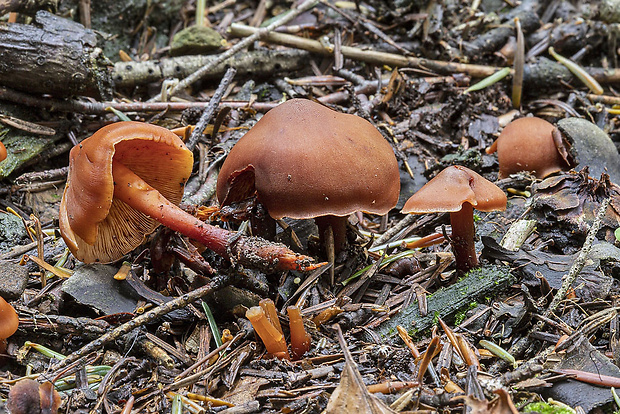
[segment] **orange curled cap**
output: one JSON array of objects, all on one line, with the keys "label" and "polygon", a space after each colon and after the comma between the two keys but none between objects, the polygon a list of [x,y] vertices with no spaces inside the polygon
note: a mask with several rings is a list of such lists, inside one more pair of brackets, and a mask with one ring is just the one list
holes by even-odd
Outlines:
[{"label": "orange curled cap", "polygon": [[534,173],[536,177],[542,178],[568,167],[557,149],[552,136],[554,125],[541,118],[528,117],[518,119],[510,123],[505,127],[496,141],[499,166],[499,178],[505,178],[512,174],[522,171],[529,171]]},{"label": "orange curled cap", "polygon": [[482,211],[506,210],[507,197],[501,189],[475,172],[465,167],[459,166],[450,166],[442,171],[408,199],[401,212],[417,214],[441,212],[456,212],[461,210],[463,203],[468,202],[476,209]]},{"label": "orange curled cap", "polygon": [[139,122],[119,122],[100,129],[93,135],[71,149],[68,177],[60,207],[59,220],[61,234],[75,257],[86,263],[115,261],[142,243],[146,235],[154,230],[160,223],[114,198],[114,186],[112,174],[112,159],[119,161],[176,205],[181,202],[185,183],[192,172],[193,156],[178,136],[164,128]]},{"label": "orange curled cap", "polygon": [[256,191],[259,199],[273,218],[289,217],[299,219],[328,215],[345,216],[357,211],[379,214],[385,214],[397,204],[400,188],[400,181],[398,164],[391,146],[369,122],[357,116],[337,112],[309,100],[292,99],[269,111],[231,150],[221,169],[217,185],[217,197],[222,206],[250,197]]},{"label": "orange curled cap", "polygon": [[19,319],[17,314],[14,308],[0,296],[0,339],[5,339],[9,337],[14,334],[17,330],[19,323]]}]

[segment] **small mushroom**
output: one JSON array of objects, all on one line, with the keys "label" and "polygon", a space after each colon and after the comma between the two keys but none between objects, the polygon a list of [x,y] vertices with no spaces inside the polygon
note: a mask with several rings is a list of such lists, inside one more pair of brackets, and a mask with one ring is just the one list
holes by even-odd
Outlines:
[{"label": "small mushroom", "polygon": [[449,212],[452,230],[451,241],[456,264],[457,272],[462,275],[478,265],[474,242],[475,230],[473,216],[473,208],[486,212],[506,209],[507,197],[501,189],[475,172],[465,167],[459,166],[451,166],[442,171],[408,199],[401,212],[405,213],[422,214],[426,213]]},{"label": "small mushroom", "polygon": [[499,166],[499,179],[505,178],[512,174],[522,171],[528,171],[534,173],[536,177],[543,178],[551,174],[569,168],[568,164],[563,158],[557,148],[552,135],[555,126],[543,119],[535,117],[519,118],[505,127],[496,141],[485,151],[489,154],[497,151]]},{"label": "small mushroom", "polygon": [[[183,194],[184,185],[192,170],[193,155],[176,135],[164,128],[138,122],[121,122],[103,127],[93,135],[71,149],[68,177],[60,208],[59,221],[61,233],[72,253],[84,263],[116,261],[142,243],[147,234],[151,233],[160,223],[171,229],[199,242],[223,257],[234,256],[237,261],[249,266],[282,269],[304,269],[309,258],[294,253],[282,245],[261,240],[242,237],[236,238],[234,233],[203,222],[178,207]],[[240,254],[243,248],[251,250],[251,255]],[[231,246],[232,238],[236,242]]]},{"label": "small mushroom", "polygon": [[0,353],[4,353],[6,350],[6,339],[13,335],[17,331],[19,323],[19,319],[17,314],[14,308],[0,296]]},{"label": "small mushroom", "polygon": [[32,379],[22,379],[12,386],[9,393],[7,404],[10,414],[36,414],[40,413],[53,414],[57,414],[61,401],[60,394],[55,390],[53,385],[50,381],[40,384]]},{"label": "small mushroom", "polygon": [[272,218],[279,219],[285,217],[297,219],[315,218],[322,240],[328,227],[332,227],[336,251],[341,250],[346,243],[346,226],[347,216],[358,211],[384,215],[397,204],[400,188],[400,180],[397,160],[390,145],[376,129],[365,119],[352,115],[337,112],[309,100],[301,99],[292,99],[269,111],[231,150],[221,169],[217,185],[217,198],[223,206],[257,195],[258,201],[264,205]]},{"label": "small mushroom", "polygon": [[2,161],[6,159],[8,155],[7,150],[5,146],[1,141],[0,143],[0,161]]},{"label": "small mushroom", "polygon": [[293,360],[299,360],[310,349],[311,341],[311,336],[306,331],[300,309],[296,306],[288,306],[287,311],[289,318],[290,339],[291,347],[291,353],[293,357]]},{"label": "small mushroom", "polygon": [[256,333],[262,340],[268,353],[280,359],[290,359],[285,338],[283,334],[270,322],[263,309],[259,306],[249,308],[246,312],[246,317],[251,323]]}]

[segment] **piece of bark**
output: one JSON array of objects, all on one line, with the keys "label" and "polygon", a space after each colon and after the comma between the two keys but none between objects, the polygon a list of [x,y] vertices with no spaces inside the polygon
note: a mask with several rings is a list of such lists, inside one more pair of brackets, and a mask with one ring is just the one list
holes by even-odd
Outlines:
[{"label": "piece of bark", "polygon": [[[218,57],[218,55],[192,55],[165,59],[140,62],[119,62],[115,64],[112,74],[113,80],[116,88],[126,88],[158,81],[167,78],[185,78]],[[224,75],[228,67],[233,67],[237,69],[237,76],[247,76],[258,77],[270,75],[276,72],[288,72],[297,70],[307,65],[309,55],[306,51],[294,50],[280,50],[263,49],[235,55],[214,68],[205,78],[218,78]]]},{"label": "piece of bark", "polygon": [[[458,312],[466,308],[473,302],[486,297],[494,297],[494,294],[501,291],[513,281],[514,277],[506,267],[492,266],[486,266],[471,270],[465,277],[448,287],[441,289],[427,297],[428,314],[424,317],[420,313],[417,301],[382,323],[375,329],[375,333],[389,342],[395,342],[398,338],[396,326],[401,325],[407,329],[422,332],[436,323],[436,318],[451,319]],[[366,334],[365,339],[371,341],[370,337]]]},{"label": "piece of bark", "polygon": [[75,95],[83,95],[106,99],[111,98],[111,81],[105,59],[97,47],[96,35],[90,30],[85,29],[81,24],[51,14],[45,11],[38,11],[32,25],[13,23],[0,23],[0,84],[8,86],[14,89],[37,94],[49,94],[60,97]]}]

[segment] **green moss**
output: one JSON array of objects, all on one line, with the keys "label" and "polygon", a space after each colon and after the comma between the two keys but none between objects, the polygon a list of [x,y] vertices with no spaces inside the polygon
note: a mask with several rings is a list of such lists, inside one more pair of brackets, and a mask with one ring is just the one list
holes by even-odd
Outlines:
[{"label": "green moss", "polygon": [[537,402],[526,405],[523,409],[524,412],[537,412],[541,414],[574,414],[574,412],[570,410],[560,406],[556,405],[552,405],[545,402]]}]

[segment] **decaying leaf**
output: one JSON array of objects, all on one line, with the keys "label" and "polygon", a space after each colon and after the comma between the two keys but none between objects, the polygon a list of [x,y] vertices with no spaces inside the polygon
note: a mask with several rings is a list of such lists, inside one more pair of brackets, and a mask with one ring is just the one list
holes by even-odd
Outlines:
[{"label": "decaying leaf", "polygon": [[[601,232],[605,233],[605,239],[612,244],[615,240],[613,232],[620,224],[620,187],[611,182],[607,174],[602,174],[600,179],[590,177],[587,167],[578,172],[568,172],[555,176],[549,177],[533,187],[535,192],[532,205],[532,218],[538,220],[538,230],[550,232],[549,236],[555,240],[557,245],[568,244],[572,241],[579,244],[583,241],[571,236],[575,235],[584,238],[603,200],[611,196],[611,202],[602,221]],[[566,240],[569,234],[574,240]]]},{"label": "decaying leaf", "polygon": [[377,398],[369,393],[359,372],[338,325],[335,325],[337,330],[338,337],[345,359],[345,363],[339,384],[330,397],[325,413],[330,414],[352,413],[363,414],[396,413]]}]

